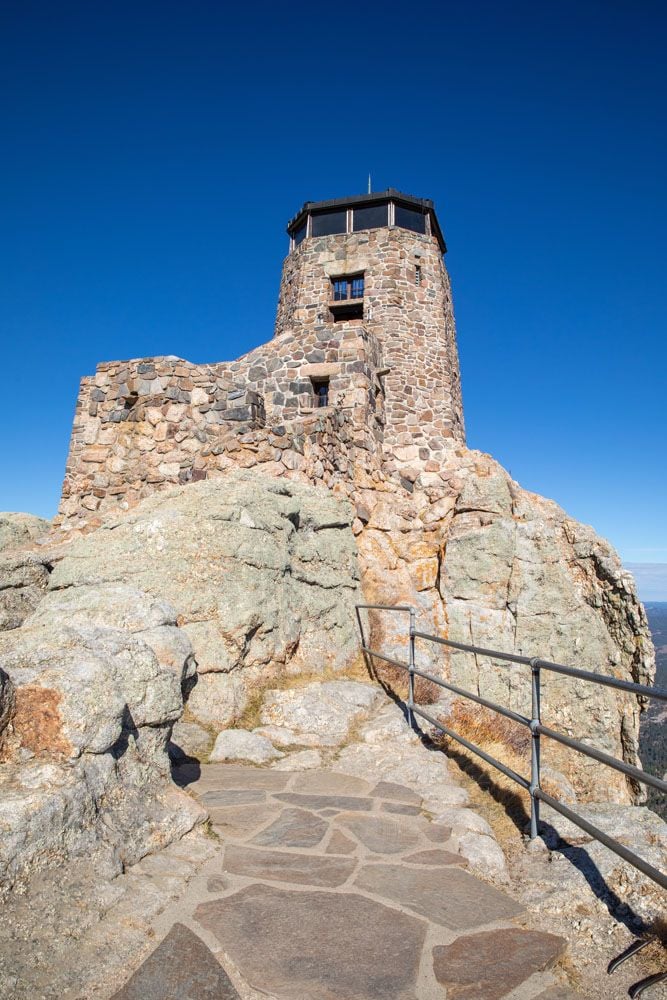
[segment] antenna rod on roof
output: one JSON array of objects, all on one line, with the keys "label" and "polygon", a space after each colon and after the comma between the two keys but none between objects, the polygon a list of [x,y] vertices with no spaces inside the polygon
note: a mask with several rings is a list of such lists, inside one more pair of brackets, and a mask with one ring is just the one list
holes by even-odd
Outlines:
[{"label": "antenna rod on roof", "polygon": [[371,175],[369,171],[368,180],[368,194],[371,194]]}]

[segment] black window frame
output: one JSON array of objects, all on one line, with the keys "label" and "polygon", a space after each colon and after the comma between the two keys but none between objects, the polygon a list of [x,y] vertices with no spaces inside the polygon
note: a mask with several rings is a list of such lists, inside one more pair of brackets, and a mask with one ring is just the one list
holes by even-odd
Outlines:
[{"label": "black window frame", "polygon": [[308,233],[308,217],[306,220],[293,234],[293,238],[294,248],[298,247],[307,237]]},{"label": "black window frame", "polygon": [[[377,204],[362,205],[354,208],[352,212],[352,232],[362,232],[372,229],[389,227],[389,202],[382,202]],[[364,213],[370,213],[374,220],[365,224],[357,225],[357,220],[364,217]],[[383,212],[383,221],[379,222],[375,220],[379,212]]]},{"label": "black window frame", "polygon": [[[365,272],[359,272],[354,274],[331,277],[331,297],[330,301],[335,304],[341,304],[347,302],[362,302],[365,295]],[[361,282],[361,294],[353,294],[354,284]],[[336,286],[345,284],[345,295],[340,295]]]},{"label": "black window frame", "polygon": [[[333,209],[335,210],[313,213],[311,216],[311,224],[310,235],[313,237],[323,237],[333,235],[342,235],[348,233],[348,213],[346,209]],[[342,223],[342,228],[330,228],[327,225],[327,219],[335,226],[340,226]],[[338,222],[332,222],[336,217],[340,218]],[[324,231],[318,231],[321,225]]]},{"label": "black window frame", "polygon": [[[394,209],[394,224],[399,228],[422,235],[427,235],[427,212],[423,210],[396,203]],[[417,220],[421,220],[419,227],[410,223],[416,223]]]}]

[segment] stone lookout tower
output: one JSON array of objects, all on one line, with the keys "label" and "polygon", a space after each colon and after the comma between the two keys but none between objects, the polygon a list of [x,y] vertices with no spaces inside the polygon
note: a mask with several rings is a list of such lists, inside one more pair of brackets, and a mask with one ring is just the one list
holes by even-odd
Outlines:
[{"label": "stone lookout tower", "polygon": [[432,202],[389,189],[384,192],[319,202],[307,202],[288,225],[291,249],[283,268],[275,332],[278,337],[290,329],[299,340],[313,333],[320,341],[330,340],[332,328],[356,324],[378,341],[383,368],[379,369],[384,397],[384,447],[397,451],[397,456],[425,460],[439,455],[451,440],[465,441],[458,358],[450,283],[443,259],[447,247]]},{"label": "stone lookout tower", "polygon": [[410,490],[418,477],[436,474],[447,448],[465,442],[460,381],[450,284],[443,260],[446,246],[432,202],[391,190],[331,201],[307,202],[287,226],[291,246],[283,267],[274,338],[235,361],[196,365],[174,356],[100,363],[94,375],[82,378],[59,511],[63,527],[93,527],[105,511],[128,507],[165,486],[221,476],[227,468],[260,466],[269,474],[299,479],[347,491],[387,476]]}]

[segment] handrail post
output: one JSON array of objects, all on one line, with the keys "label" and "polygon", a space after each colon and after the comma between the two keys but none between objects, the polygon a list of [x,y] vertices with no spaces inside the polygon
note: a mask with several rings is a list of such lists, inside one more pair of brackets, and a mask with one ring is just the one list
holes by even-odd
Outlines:
[{"label": "handrail post", "polygon": [[539,726],[541,721],[540,704],[540,667],[538,658],[534,658],[530,661],[531,671],[531,687],[532,703],[530,728],[531,734],[531,777],[530,786],[531,804],[530,839],[534,840],[538,836],[539,818],[539,800],[537,793],[540,787],[540,739]]},{"label": "handrail post", "polygon": [[409,613],[409,661],[408,702],[408,723],[413,730],[415,729],[414,706],[414,680],[415,658],[415,642],[416,620],[415,608],[411,607]]}]

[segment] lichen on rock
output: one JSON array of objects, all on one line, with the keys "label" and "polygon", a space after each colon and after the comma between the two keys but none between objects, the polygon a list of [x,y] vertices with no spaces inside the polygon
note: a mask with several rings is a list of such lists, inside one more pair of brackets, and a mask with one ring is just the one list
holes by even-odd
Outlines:
[{"label": "lichen on rock", "polygon": [[294,672],[343,668],[358,656],[353,605],[359,596],[356,547],[350,528],[353,516],[350,505],[323,490],[238,469],[221,480],[202,482],[160,493],[126,514],[108,517],[97,531],[74,541],[51,575],[49,589],[63,595],[57,599],[65,609],[70,594],[94,587],[98,602],[108,592],[118,608],[117,586],[128,583],[174,608],[180,631],[191,641],[199,679],[190,697],[190,709],[195,719],[220,728],[242,713],[253,685],[263,676],[282,671]]}]

